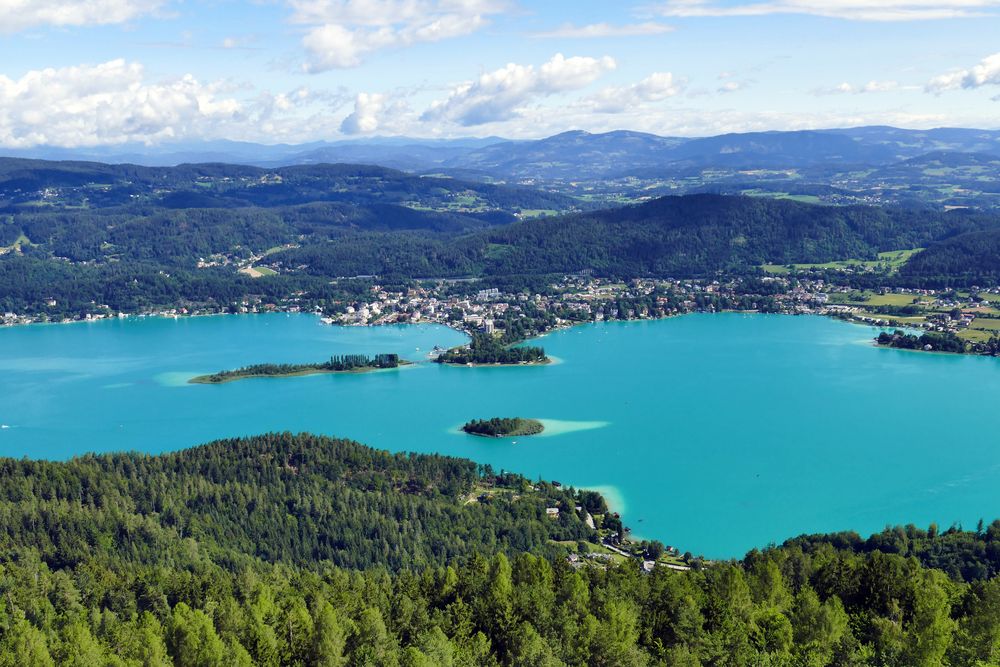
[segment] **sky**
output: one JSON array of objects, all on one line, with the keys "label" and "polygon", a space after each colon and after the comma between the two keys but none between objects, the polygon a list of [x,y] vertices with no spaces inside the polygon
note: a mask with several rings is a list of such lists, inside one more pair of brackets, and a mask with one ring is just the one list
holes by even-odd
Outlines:
[{"label": "sky", "polygon": [[623,129],[673,136],[703,136],[730,132],[827,128],[882,124],[908,128],[955,127],[1000,128],[1000,0],[651,0],[629,1],[563,0],[0,0],[0,147],[153,145],[223,139],[272,144],[338,140],[376,136],[537,138],[571,130],[598,132]]}]

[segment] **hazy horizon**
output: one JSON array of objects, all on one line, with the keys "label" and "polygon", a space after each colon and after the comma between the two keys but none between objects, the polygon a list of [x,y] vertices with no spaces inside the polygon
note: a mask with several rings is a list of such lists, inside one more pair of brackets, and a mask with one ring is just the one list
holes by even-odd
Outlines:
[{"label": "hazy horizon", "polygon": [[1000,56],[995,38],[1000,18],[1000,0],[877,0],[873,2],[790,0],[641,0],[616,8],[605,3],[525,0],[279,0],[263,3],[156,0],[40,0],[29,3],[0,1],[0,150],[45,146],[77,148],[220,140],[294,144],[371,136],[437,138],[491,137],[535,139],[573,130],[600,132],[622,129],[686,138],[737,132],[797,130],[884,125],[914,129],[945,127],[1000,128]]}]

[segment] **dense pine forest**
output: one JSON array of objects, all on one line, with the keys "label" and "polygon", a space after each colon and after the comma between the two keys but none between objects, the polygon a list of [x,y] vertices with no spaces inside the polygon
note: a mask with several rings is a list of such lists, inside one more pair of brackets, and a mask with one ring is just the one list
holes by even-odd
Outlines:
[{"label": "dense pine forest", "polygon": [[921,287],[937,288],[960,287],[974,285],[995,285],[1000,283],[1000,228],[958,235],[932,245],[901,268],[901,277],[909,284]]},{"label": "dense pine forest", "polygon": [[[249,557],[306,565],[323,561],[346,567],[413,567],[442,563],[469,554],[545,549],[549,540],[593,539],[595,534],[574,511],[562,512],[557,522],[545,517],[546,506],[575,507],[574,494],[544,483],[513,504],[464,502],[476,486],[495,482],[493,475],[469,461],[429,455],[393,455],[351,442],[320,437],[283,434],[219,442],[177,453],[152,456],[129,454],[84,457],[67,463],[3,460],[0,469],[0,548],[29,543],[52,566],[74,565],[90,557],[164,564],[184,559],[184,539],[196,540],[202,553],[236,563]],[[530,486],[526,480],[514,477],[509,484]]]},{"label": "dense pine forest", "polygon": [[[597,511],[601,499],[440,456],[388,454],[345,441],[284,434],[220,442],[175,454],[86,456],[66,462],[1,461],[0,471],[0,665],[357,665],[444,666],[779,665],[965,666],[997,664],[1000,644],[1000,521],[975,531],[898,528],[864,539],[853,533],[796,538],[782,546],[752,552],[740,561],[709,563],[684,573],[659,567],[647,575],[636,560],[617,564],[569,563],[564,546],[593,538],[573,505]],[[522,488],[517,500],[469,503],[469,495],[493,483]],[[543,509],[552,503],[566,510],[548,519]]]}]

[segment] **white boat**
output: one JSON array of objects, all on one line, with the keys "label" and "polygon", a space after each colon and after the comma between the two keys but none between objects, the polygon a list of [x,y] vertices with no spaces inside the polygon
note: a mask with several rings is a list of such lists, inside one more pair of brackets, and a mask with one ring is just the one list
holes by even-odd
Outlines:
[{"label": "white boat", "polygon": [[9,429],[10,427],[10,426],[6,424],[2,424],[1,426],[0,424],[0,429]]}]

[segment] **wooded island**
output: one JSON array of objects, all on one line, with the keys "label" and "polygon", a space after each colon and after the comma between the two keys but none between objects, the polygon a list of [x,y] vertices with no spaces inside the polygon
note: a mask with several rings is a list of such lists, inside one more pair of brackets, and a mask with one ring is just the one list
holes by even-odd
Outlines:
[{"label": "wooded island", "polygon": [[540,420],[517,417],[511,418],[503,418],[495,417],[487,420],[472,420],[463,425],[462,430],[466,433],[473,435],[487,437],[527,436],[541,433],[545,427]]},{"label": "wooded island", "polygon": [[232,370],[224,370],[214,374],[197,376],[189,380],[189,383],[202,384],[219,384],[247,378],[264,377],[286,377],[325,373],[368,372],[376,370],[396,368],[411,363],[400,359],[398,354],[378,354],[373,357],[362,355],[345,355],[333,356],[326,362],[307,364],[256,364]]},{"label": "wooded island", "polygon": [[510,347],[488,334],[475,334],[468,346],[455,348],[447,351],[438,356],[435,361],[439,363],[463,365],[467,364],[478,365],[508,365],[531,364],[545,364],[551,361],[546,355],[543,347],[526,346]]}]

